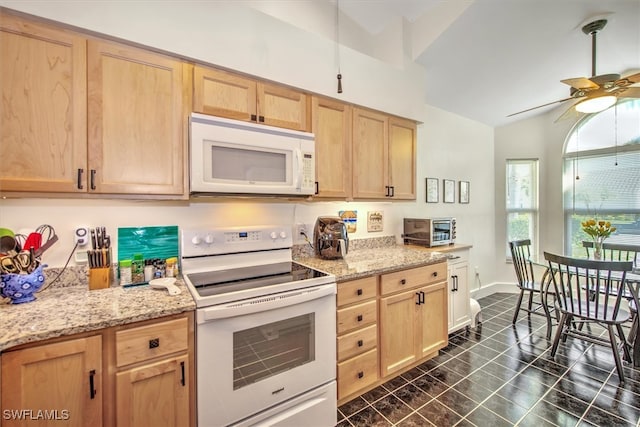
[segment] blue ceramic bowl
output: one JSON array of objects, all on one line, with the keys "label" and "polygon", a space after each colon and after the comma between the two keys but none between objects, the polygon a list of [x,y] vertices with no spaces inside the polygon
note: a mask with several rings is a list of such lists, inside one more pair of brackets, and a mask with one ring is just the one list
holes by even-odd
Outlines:
[{"label": "blue ceramic bowl", "polygon": [[47,266],[46,264],[40,264],[31,274],[16,274],[10,273],[0,275],[0,295],[6,298],[10,298],[13,304],[23,303],[32,301],[37,298],[33,295],[43,286],[45,279],[43,272],[43,268]]}]

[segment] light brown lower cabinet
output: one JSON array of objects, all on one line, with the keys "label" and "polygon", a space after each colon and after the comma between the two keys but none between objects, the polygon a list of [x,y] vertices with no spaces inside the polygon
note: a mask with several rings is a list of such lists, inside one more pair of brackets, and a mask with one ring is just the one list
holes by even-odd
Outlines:
[{"label": "light brown lower cabinet", "polygon": [[177,315],[50,340],[43,343],[29,344],[1,353],[1,381],[0,408],[3,426],[104,426],[167,427],[195,425],[194,348],[193,341],[194,337],[193,312]]},{"label": "light brown lower cabinet", "polygon": [[90,426],[102,426],[103,385],[102,356],[102,337],[97,335],[35,346],[2,354],[2,426],[8,426]]},{"label": "light brown lower cabinet", "polygon": [[436,355],[438,350],[448,345],[448,308],[447,265],[445,261],[435,264],[402,270],[356,280],[338,283],[337,304],[337,352],[338,404],[344,403],[394,376],[411,368]]}]

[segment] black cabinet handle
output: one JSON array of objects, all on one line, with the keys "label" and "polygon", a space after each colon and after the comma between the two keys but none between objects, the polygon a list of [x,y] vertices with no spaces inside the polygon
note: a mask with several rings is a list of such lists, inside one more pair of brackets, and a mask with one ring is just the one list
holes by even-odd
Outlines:
[{"label": "black cabinet handle", "polygon": [[90,399],[94,399],[96,395],[96,391],[94,385],[94,377],[96,373],[96,371],[95,370],[91,370],[89,373],[89,377],[90,395]]},{"label": "black cabinet handle", "polygon": [[391,194],[390,192],[390,197],[394,197],[395,195],[395,188],[394,186],[390,186]]},{"label": "black cabinet handle", "polygon": [[417,299],[416,304],[416,305],[420,305],[421,303],[420,293],[418,292],[416,292]]},{"label": "black cabinet handle", "polygon": [[315,181],[315,193],[313,194],[318,195],[319,193],[319,185],[318,181]]},{"label": "black cabinet handle", "polygon": [[424,291],[420,291],[421,299],[421,304],[424,304],[425,302],[425,295]]},{"label": "black cabinet handle", "polygon": [[361,314],[357,316],[357,321],[360,322],[363,320],[363,314],[362,316]]},{"label": "black cabinet handle", "polygon": [[385,196],[385,197],[389,197],[390,195],[390,189],[389,189],[390,187],[389,186],[385,186],[386,191]]},{"label": "black cabinet handle", "polygon": [[90,188],[91,190],[95,190],[96,189],[95,182],[96,169],[91,169],[90,174]]},{"label": "black cabinet handle", "polygon": [[357,375],[359,379],[362,379],[364,377],[364,373],[363,371],[359,371]]},{"label": "black cabinet handle", "polygon": [[357,345],[359,346],[357,347],[362,347],[363,345],[363,340],[358,340]]},{"label": "black cabinet handle", "polygon": [[181,385],[184,386],[186,385],[185,372],[185,363],[183,360],[181,363],[180,361],[181,369]]},{"label": "black cabinet handle", "polygon": [[149,340],[149,349],[151,349],[159,347],[160,343],[159,342],[159,338],[156,338]]},{"label": "black cabinet handle", "polygon": [[78,168],[77,173],[77,188],[81,190],[82,188],[83,190],[82,178],[83,172],[84,174],[84,169],[80,168]]},{"label": "black cabinet handle", "polygon": [[406,283],[406,279],[401,279],[400,282],[401,285],[405,285]]},{"label": "black cabinet handle", "polygon": [[438,273],[437,271],[435,272],[433,272],[432,275],[433,277],[437,277]]},{"label": "black cabinet handle", "polygon": [[256,122],[257,120],[257,115],[253,114],[251,116],[251,121],[252,121]]},{"label": "black cabinet handle", "polygon": [[363,290],[360,288],[356,290],[358,291],[356,292],[358,296],[361,296],[363,294]]},{"label": "black cabinet handle", "polygon": [[264,116],[259,116],[258,121],[262,123],[266,120],[265,119]]}]

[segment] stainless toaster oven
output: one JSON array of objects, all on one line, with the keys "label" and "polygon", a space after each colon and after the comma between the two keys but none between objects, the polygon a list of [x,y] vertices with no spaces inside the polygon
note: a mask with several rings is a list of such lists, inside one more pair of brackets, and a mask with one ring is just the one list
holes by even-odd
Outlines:
[{"label": "stainless toaster oven", "polygon": [[455,218],[428,218],[424,219],[414,218],[404,218],[404,232],[402,236],[405,244],[411,244],[432,247],[454,244],[456,236],[456,222]]}]

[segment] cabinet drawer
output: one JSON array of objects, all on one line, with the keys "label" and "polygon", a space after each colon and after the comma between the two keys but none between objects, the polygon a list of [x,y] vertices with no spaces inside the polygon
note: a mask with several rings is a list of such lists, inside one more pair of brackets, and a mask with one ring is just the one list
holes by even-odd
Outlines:
[{"label": "cabinet drawer", "polygon": [[377,381],[378,379],[378,357],[377,348],[358,356],[350,359],[337,365],[338,400],[345,397]]},{"label": "cabinet drawer", "polygon": [[375,300],[364,303],[354,306],[337,310],[337,333],[339,334],[360,327],[372,324],[377,322],[377,302]]},{"label": "cabinet drawer", "polygon": [[440,263],[381,275],[380,290],[380,295],[385,295],[413,288],[447,280],[447,262],[440,262]]},{"label": "cabinet drawer", "polygon": [[377,276],[374,276],[365,278],[341,283],[336,286],[338,287],[337,294],[337,305],[338,307],[375,297],[377,292],[376,286],[377,282]]},{"label": "cabinet drawer", "polygon": [[369,350],[377,346],[377,325],[372,325],[338,337],[337,340],[337,356],[339,362],[349,358]]},{"label": "cabinet drawer", "polygon": [[186,317],[178,319],[137,327],[116,332],[116,365],[119,367],[165,355],[180,351],[186,351],[188,347],[188,321]]}]

